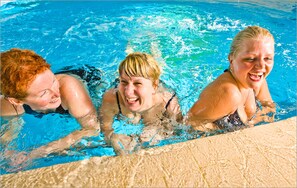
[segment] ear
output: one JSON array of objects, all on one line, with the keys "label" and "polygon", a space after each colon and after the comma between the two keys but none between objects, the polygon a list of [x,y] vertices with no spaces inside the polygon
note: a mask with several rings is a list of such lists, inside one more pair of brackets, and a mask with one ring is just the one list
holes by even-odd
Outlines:
[{"label": "ear", "polygon": [[232,71],[233,67],[233,64],[234,56],[229,54],[228,56],[229,64],[229,69],[231,69]]},{"label": "ear", "polygon": [[7,99],[11,104],[16,105],[23,105],[24,104],[21,100],[9,97]]},{"label": "ear", "polygon": [[230,55],[229,53],[228,58],[230,65],[233,63],[233,55]]},{"label": "ear", "polygon": [[153,84],[154,89],[154,93],[156,93],[158,89],[159,85],[159,80],[156,80]]}]

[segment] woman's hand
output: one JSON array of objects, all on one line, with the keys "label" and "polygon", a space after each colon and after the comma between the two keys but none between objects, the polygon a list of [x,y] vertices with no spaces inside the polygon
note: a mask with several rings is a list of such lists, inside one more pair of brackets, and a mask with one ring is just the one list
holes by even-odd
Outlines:
[{"label": "woman's hand", "polygon": [[17,153],[16,151],[10,150],[9,151],[5,151],[5,157],[7,160],[10,167],[7,171],[12,172],[16,172],[21,170],[27,167],[31,164],[32,160],[27,152],[21,152]]},{"label": "woman's hand", "polygon": [[117,155],[124,155],[129,154],[135,150],[137,145],[137,141],[135,140],[133,136],[129,136],[122,134],[118,134],[112,133],[112,135],[110,137],[110,143],[114,149]]}]

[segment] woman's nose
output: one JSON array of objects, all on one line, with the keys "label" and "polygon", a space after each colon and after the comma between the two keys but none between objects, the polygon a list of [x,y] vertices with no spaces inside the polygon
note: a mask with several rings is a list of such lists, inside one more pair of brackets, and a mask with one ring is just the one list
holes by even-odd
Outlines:
[{"label": "woman's nose", "polygon": [[56,97],[60,97],[60,93],[59,90],[53,90],[53,96]]},{"label": "woman's nose", "polygon": [[256,63],[256,67],[260,69],[264,69],[265,68],[265,64],[266,64],[264,59],[259,59]]},{"label": "woman's nose", "polygon": [[134,93],[134,88],[133,84],[129,84],[127,85],[126,85],[125,89],[125,93],[129,95],[130,94]]}]

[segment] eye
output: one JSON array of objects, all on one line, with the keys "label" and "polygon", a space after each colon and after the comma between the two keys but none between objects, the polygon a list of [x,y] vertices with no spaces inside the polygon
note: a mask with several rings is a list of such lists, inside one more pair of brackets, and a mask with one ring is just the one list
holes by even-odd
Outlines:
[{"label": "eye", "polygon": [[123,85],[127,85],[128,82],[124,80],[120,80],[120,83]]},{"label": "eye", "polygon": [[142,83],[140,82],[135,82],[134,85],[142,85]]},{"label": "eye", "polygon": [[272,61],[274,59],[271,57],[266,57],[265,60],[268,61]]},{"label": "eye", "polygon": [[256,58],[248,57],[249,58],[245,58],[244,60],[250,62],[252,62],[256,60]]},{"label": "eye", "polygon": [[44,92],[39,96],[41,97],[45,96],[48,92],[48,90],[44,90]]}]

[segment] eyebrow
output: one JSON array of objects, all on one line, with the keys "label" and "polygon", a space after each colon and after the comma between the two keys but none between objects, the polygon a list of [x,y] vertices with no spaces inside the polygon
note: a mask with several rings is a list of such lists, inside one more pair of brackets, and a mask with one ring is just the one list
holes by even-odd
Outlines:
[{"label": "eyebrow", "polygon": [[[250,55],[256,55],[258,54],[253,51],[244,51],[245,54]],[[264,55],[273,55],[276,53],[272,52],[274,53],[269,53],[269,52]]]},{"label": "eyebrow", "polygon": [[[44,88],[46,89],[41,90],[36,94],[34,95],[38,95],[40,93],[44,92],[49,89],[49,88]],[[51,88],[56,80],[57,80],[54,74],[53,75],[53,79],[51,87],[49,87]]]}]

